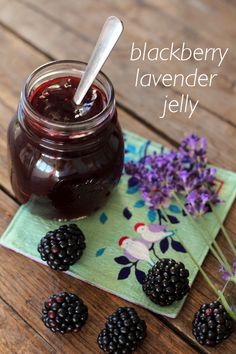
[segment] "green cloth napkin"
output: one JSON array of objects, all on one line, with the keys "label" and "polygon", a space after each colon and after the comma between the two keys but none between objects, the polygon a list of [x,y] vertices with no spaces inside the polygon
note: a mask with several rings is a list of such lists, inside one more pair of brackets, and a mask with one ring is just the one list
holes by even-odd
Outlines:
[{"label": "green cloth napkin", "polygon": [[[118,242],[122,236],[127,236],[134,241],[138,239],[142,241],[142,235],[136,231],[134,227],[137,223],[152,224],[160,224],[162,220],[158,211],[149,211],[140,196],[137,187],[129,177],[124,175],[104,208],[86,219],[75,221],[85,234],[87,246],[81,259],[70,268],[69,274],[93,285],[146,308],[156,313],[175,318],[181,309],[185,299],[167,307],[161,307],[151,302],[142,291],[142,284],[144,273],[151,267],[147,261],[135,260],[126,249],[119,246]],[[154,263],[160,257],[173,258],[178,261],[182,261],[190,272],[190,284],[192,284],[197,274],[198,270],[175,236],[176,229],[201,265],[209,249],[200,235],[199,226],[204,230],[205,226],[201,225],[193,227],[189,219],[175,203],[169,205],[168,212],[172,222],[172,226],[161,241],[148,245],[150,258]],[[63,223],[42,218],[31,213],[31,205],[28,203],[20,207],[1,239],[0,244],[37,261],[41,262],[37,249],[38,243],[48,230],[53,230]],[[226,202],[216,207],[217,212],[223,221],[235,198],[236,188],[236,173],[217,168],[217,175],[221,189],[220,195]],[[129,132],[124,132],[126,149],[125,160],[137,159],[155,150],[159,152],[164,149],[161,145],[151,142],[140,136]],[[206,216],[208,230],[213,238],[218,234],[219,227],[213,214],[209,212]],[[144,241],[142,247],[147,247]],[[156,227],[151,227],[154,231]]]}]

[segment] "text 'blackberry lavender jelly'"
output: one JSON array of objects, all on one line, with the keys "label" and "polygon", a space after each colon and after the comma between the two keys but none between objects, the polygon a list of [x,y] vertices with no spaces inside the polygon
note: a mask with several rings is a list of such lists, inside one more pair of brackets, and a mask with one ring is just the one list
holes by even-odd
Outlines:
[{"label": "text 'blackberry lavender jelly'", "polygon": [[71,219],[84,217],[99,209],[105,202],[108,196],[121,177],[123,165],[124,147],[122,133],[117,118],[113,86],[110,81],[104,74],[100,73],[84,98],[81,105],[77,106],[73,103],[73,98],[86,64],[76,61],[55,61],[47,64],[35,70],[28,78],[23,88],[17,112],[10,124],[8,132],[8,141],[10,160],[10,172],[12,186],[18,200],[23,203],[30,202],[32,212],[49,218],[62,219]]}]

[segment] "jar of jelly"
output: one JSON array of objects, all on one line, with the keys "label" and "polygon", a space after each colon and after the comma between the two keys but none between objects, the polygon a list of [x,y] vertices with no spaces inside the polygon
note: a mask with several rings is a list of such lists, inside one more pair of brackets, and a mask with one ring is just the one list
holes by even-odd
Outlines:
[{"label": "jar of jelly", "polygon": [[81,62],[68,60],[51,62],[40,67],[33,72],[26,81],[23,87],[17,112],[10,124],[8,132],[8,142],[10,161],[10,176],[13,189],[18,200],[22,203],[28,202],[32,212],[50,218],[65,220],[85,217],[102,207],[112,190],[118,183],[122,173],[124,152],[123,136],[118,122],[113,87],[111,82],[103,73],[99,73],[96,79],[83,100],[81,106],[76,106],[73,101],[73,97],[87,64]]}]

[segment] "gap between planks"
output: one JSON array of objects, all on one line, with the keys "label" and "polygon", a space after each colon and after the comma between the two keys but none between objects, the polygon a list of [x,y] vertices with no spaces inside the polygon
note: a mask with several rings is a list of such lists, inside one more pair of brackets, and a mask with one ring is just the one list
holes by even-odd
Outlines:
[{"label": "gap between planks", "polygon": [[[52,345],[51,343],[50,343],[34,328],[22,317],[20,313],[15,310],[17,309],[14,309],[0,294],[0,299],[10,311],[16,315],[16,317],[19,317],[25,325],[31,329],[31,331],[35,333],[39,338],[42,342],[49,346],[51,354],[56,354],[56,350]],[[26,354],[28,353],[23,353]]]}]

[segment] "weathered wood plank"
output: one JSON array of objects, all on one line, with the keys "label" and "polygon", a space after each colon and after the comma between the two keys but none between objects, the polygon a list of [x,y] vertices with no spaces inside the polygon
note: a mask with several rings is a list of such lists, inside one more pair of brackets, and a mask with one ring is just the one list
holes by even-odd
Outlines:
[{"label": "weathered wood plank", "polygon": [[[72,353],[89,354],[93,354],[98,352],[96,341],[97,336],[105,321],[105,317],[115,310],[119,306],[126,306],[127,302],[82,282],[63,273],[53,271],[48,268],[4,248],[0,246],[1,269],[0,273],[1,293],[1,297],[8,303],[43,337],[55,348],[56,353],[63,353],[68,354]],[[45,298],[52,293],[64,290],[71,291],[82,297],[89,307],[89,318],[85,326],[79,333],[62,336],[53,334],[45,327],[40,318],[42,304]],[[141,317],[145,318],[148,326],[148,337],[140,348],[137,353],[147,354],[166,353],[177,354],[186,353],[191,354],[197,352],[190,347],[156,317],[147,311],[135,306]],[[8,197],[4,193],[0,192],[0,233],[3,232],[15,212],[17,205]]]},{"label": "weathered wood plank", "polygon": [[0,299],[0,352],[6,354],[43,354],[56,353],[54,349],[45,341],[31,328],[8,306]]},{"label": "weathered wood plank", "polygon": [[[233,56],[235,56],[236,50],[235,40],[234,39],[236,34],[235,19],[236,12],[235,8],[225,1],[217,0],[212,1],[210,0],[201,0],[189,1],[187,3],[176,0],[172,0],[171,2],[167,2],[164,0],[145,0],[141,2],[145,5],[150,5],[164,13],[166,17],[171,19],[175,22],[179,22],[185,25],[186,31],[190,30],[193,32],[198,33],[198,35],[202,40],[202,42],[212,43],[215,46],[229,47],[233,52]],[[188,22],[184,21],[188,18]],[[216,26],[217,22],[219,26]]]},{"label": "weathered wood plank", "polygon": [[2,29],[0,32],[0,40],[1,44],[0,49],[0,55],[1,59],[0,68],[1,75],[0,86],[0,161],[0,184],[11,192],[11,188],[8,175],[7,150],[6,138],[7,134],[7,129],[9,122],[16,110],[20,95],[21,88],[23,84],[23,81],[36,66],[43,64],[46,60],[45,56],[35,51],[30,45],[24,44],[19,40],[17,39],[11,34]]},{"label": "weathered wood plank", "polygon": [[9,120],[13,113],[12,110],[7,107],[0,101],[0,117],[4,117],[0,119],[0,185],[2,186],[11,193],[13,193],[12,190],[9,177],[8,165],[7,146],[7,127]]}]

